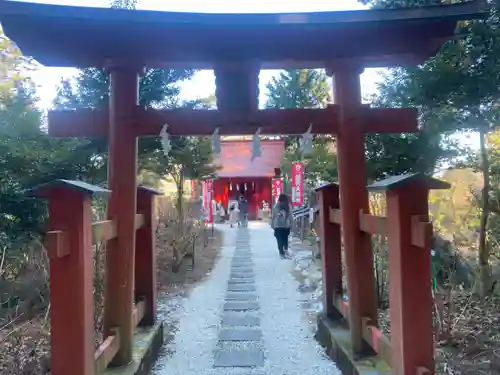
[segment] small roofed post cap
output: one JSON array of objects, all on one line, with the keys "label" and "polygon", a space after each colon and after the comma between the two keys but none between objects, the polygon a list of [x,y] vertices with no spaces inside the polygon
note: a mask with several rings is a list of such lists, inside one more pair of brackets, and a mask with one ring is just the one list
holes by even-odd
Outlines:
[{"label": "small roofed post cap", "polygon": [[108,198],[111,193],[111,191],[107,189],[78,180],[57,179],[53,181],[43,184],[37,186],[33,188],[26,191],[25,194],[29,196],[34,197],[48,198],[51,191],[55,189],[66,189],[71,190],[82,193],[84,195],[88,195],[94,197]]},{"label": "small roofed post cap", "polygon": [[411,174],[402,174],[388,177],[382,180],[377,181],[367,187],[369,191],[390,191],[398,189],[408,185],[414,182],[418,182],[423,183],[425,187],[429,190],[441,190],[448,189],[452,186],[450,184],[444,181],[425,175],[421,173],[415,173]]},{"label": "small roofed post cap", "polygon": [[161,191],[153,188],[142,186],[138,186],[138,191],[142,191],[143,192],[148,193],[151,195],[163,195],[165,194]]},{"label": "small roofed post cap", "polygon": [[339,187],[339,184],[336,182],[331,182],[333,183],[328,183],[322,184],[315,188],[315,192],[319,192],[327,189],[331,187]]}]

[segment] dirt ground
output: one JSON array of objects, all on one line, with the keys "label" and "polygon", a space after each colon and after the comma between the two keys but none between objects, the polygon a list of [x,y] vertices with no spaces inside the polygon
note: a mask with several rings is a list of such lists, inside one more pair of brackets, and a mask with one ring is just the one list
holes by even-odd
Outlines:
[{"label": "dirt ground", "polygon": [[437,356],[437,369],[439,374],[459,375],[485,374],[500,375],[500,298],[496,296],[490,297],[483,301],[469,292],[458,291],[453,293],[451,305],[452,315],[447,319],[452,329],[450,334],[440,339],[436,344]]},{"label": "dirt ground", "polygon": [[[201,281],[210,273],[217,261],[222,243],[222,237],[221,233],[215,230],[213,238],[211,229],[206,229],[205,234],[201,233],[197,240],[194,253],[194,262],[192,257],[185,257],[177,272],[173,271],[171,265],[173,261],[173,253],[167,244],[167,236],[160,231],[157,243],[157,268],[158,272],[157,280],[160,296],[162,293],[170,295],[178,293],[184,295],[197,283]],[[205,241],[204,234],[206,237],[206,243]]]},{"label": "dirt ground", "polygon": [[[468,375],[479,374],[500,375],[500,297],[492,297],[483,302],[471,293],[463,291],[457,291],[452,295],[451,315],[447,315],[450,304],[446,303],[446,316],[444,324],[452,329],[436,342],[436,375]],[[387,310],[379,312],[379,322],[381,330],[388,335],[390,334],[390,324]]]},{"label": "dirt ground", "polygon": [[[50,338],[49,309],[47,309],[33,319],[23,321],[22,316],[17,320],[0,327],[0,375],[43,375],[50,374]],[[178,271],[174,273],[171,266],[172,258],[172,252],[168,245],[167,231],[159,229],[157,241],[158,286],[159,294],[159,299],[166,299],[187,294],[197,282],[201,282],[213,268],[217,260],[222,241],[220,232],[215,231],[213,239],[208,239],[206,246],[202,235],[197,242],[195,249],[195,264],[193,269],[191,258],[186,258],[182,263]],[[167,342],[175,330],[175,326],[165,328]],[[206,233],[211,237],[211,229]]]}]

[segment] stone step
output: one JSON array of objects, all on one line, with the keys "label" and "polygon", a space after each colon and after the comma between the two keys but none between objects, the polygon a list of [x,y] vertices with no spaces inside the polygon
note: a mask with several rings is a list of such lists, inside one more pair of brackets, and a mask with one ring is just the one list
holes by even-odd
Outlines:
[{"label": "stone step", "polygon": [[237,348],[228,349],[222,348],[217,350],[215,353],[214,367],[256,367],[263,366],[265,361],[264,352],[262,348],[254,347],[235,347]]},{"label": "stone step", "polygon": [[234,292],[239,292],[237,291],[244,292],[254,292],[256,291],[256,287],[255,284],[228,284],[228,286],[227,291]]},{"label": "stone step", "polygon": [[250,257],[235,257],[237,258],[233,258],[231,262],[233,264],[239,264],[244,263],[251,264],[253,265],[254,263],[252,258]]},{"label": "stone step", "polygon": [[262,332],[260,328],[235,327],[236,328],[224,328],[220,330],[219,335],[219,341],[257,341],[261,340],[262,336]]},{"label": "stone step", "polygon": [[236,278],[232,279],[229,279],[228,284],[254,284],[255,282],[255,278]]},{"label": "stone step", "polygon": [[251,301],[255,301],[259,298],[258,297],[255,293],[241,292],[227,292],[225,298],[225,300],[229,301],[230,300],[236,300]]},{"label": "stone step", "polygon": [[242,266],[232,266],[231,268],[231,272],[241,272],[243,273],[248,272],[253,272],[253,267],[251,266],[246,265]]},{"label": "stone step", "polygon": [[225,312],[222,317],[222,326],[241,326],[252,327],[260,325],[260,318],[256,316],[249,313],[245,313]]},{"label": "stone step", "polygon": [[223,309],[226,311],[247,311],[258,310],[260,307],[258,303],[257,302],[247,301],[237,301],[231,300],[225,302],[224,305]]},{"label": "stone step", "polygon": [[254,278],[255,276],[253,272],[246,272],[236,271],[232,271],[230,274],[230,279],[243,278],[243,279],[248,278]]}]

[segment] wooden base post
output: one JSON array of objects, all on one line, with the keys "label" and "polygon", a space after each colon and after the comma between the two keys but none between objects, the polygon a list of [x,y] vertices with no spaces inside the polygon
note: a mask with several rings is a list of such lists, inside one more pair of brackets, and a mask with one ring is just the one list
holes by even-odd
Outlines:
[{"label": "wooden base post", "polygon": [[137,212],[144,215],[144,224],[137,232],[135,258],[135,296],[137,302],[140,298],[145,298],[146,308],[145,314],[139,325],[154,325],[156,321],[156,307],[157,297],[156,274],[156,234],[157,220],[155,208],[155,196],[162,193],[150,189],[139,187],[137,191]]},{"label": "wooden base post", "polygon": [[120,349],[110,365],[113,367],[126,365],[132,361],[132,355],[134,324],[133,314],[134,298],[134,270],[136,229],[135,228],[137,168],[137,139],[133,129],[136,125],[133,121],[135,111],[138,105],[138,69],[116,67],[111,69],[110,120],[108,181],[112,194],[109,204],[108,217],[116,221],[117,231],[117,238],[108,242],[107,253],[107,284],[105,304],[105,317],[104,321],[106,335],[111,335],[113,328],[119,329]]},{"label": "wooden base post", "polygon": [[334,68],[334,89],[335,103],[340,106],[340,128],[337,137],[337,148],[338,168],[343,241],[345,249],[345,258],[347,270],[347,284],[349,303],[349,324],[354,351],[361,353],[368,349],[362,338],[362,318],[369,318],[373,325],[377,325],[377,314],[374,284],[373,258],[370,235],[360,231],[359,220],[359,211],[369,212],[368,197],[366,186],[366,176],[364,134],[363,125],[360,120],[362,111],[359,74],[362,70],[356,64]]},{"label": "wooden base post", "polygon": [[[62,189],[50,198],[49,207],[50,226],[53,231],[64,230],[62,238],[67,237],[67,244],[64,240],[56,245],[52,244],[49,249],[50,255],[51,333],[51,350],[52,356],[51,373],[55,375],[89,375],[94,373],[93,274],[92,244],[91,229],[92,221],[91,198],[75,192]],[[54,254],[58,246],[68,246],[68,254],[61,258]]]},{"label": "wooden base post", "polygon": [[[390,318],[391,323],[392,364],[394,374],[403,375],[415,375],[419,366],[424,367],[430,371],[428,374],[433,374],[434,364],[433,330],[432,311],[433,302],[431,288],[431,263],[430,246],[417,247],[412,244],[412,225],[412,220],[418,219],[424,222],[428,221],[428,188],[417,182],[387,192],[388,245]],[[425,242],[430,245],[430,237]],[[432,230],[427,236],[432,237]]]},{"label": "wooden base post", "polygon": [[78,181],[57,180],[33,189],[28,194],[32,196],[47,198],[49,202],[49,231],[46,236],[46,245],[50,266],[50,292],[51,350],[51,375],[95,375],[94,350],[93,254],[92,247],[92,217],[91,196],[97,192],[106,197],[110,191]]},{"label": "wooden base post", "polygon": [[319,210],[320,241],[321,251],[323,282],[323,306],[326,316],[331,319],[338,320],[342,319],[344,315],[335,308],[335,299],[343,294],[342,281],[341,231],[339,225],[330,221],[330,208],[337,209],[340,207],[339,203],[339,186],[336,184],[332,184],[324,186],[317,190],[319,198],[318,206]]}]

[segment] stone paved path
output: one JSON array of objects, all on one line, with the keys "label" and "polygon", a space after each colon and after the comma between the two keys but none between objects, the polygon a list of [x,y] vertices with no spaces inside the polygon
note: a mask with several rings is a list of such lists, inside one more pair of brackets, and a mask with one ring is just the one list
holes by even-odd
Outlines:
[{"label": "stone paved path", "polygon": [[169,355],[160,358],[153,373],[157,375],[265,375],[306,375],[339,374],[335,364],[325,357],[322,349],[313,338],[313,333],[304,317],[300,303],[302,295],[297,291],[298,283],[292,276],[292,261],[279,258],[272,232],[268,225],[260,223],[250,223],[248,229],[233,229],[223,226],[218,227],[224,232],[224,245],[217,266],[205,282],[196,287],[185,301],[179,314],[179,329],[168,349]]}]

